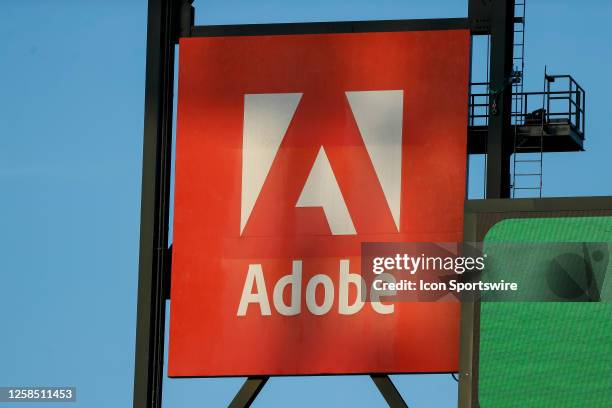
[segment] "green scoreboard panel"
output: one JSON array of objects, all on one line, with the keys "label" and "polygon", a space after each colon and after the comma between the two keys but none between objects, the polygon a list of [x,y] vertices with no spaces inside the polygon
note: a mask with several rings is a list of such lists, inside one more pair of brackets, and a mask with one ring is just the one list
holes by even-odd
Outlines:
[{"label": "green scoreboard panel", "polygon": [[[612,267],[609,257],[608,243],[612,244],[612,197],[589,197],[584,198],[491,200],[471,200],[466,203],[465,241],[482,242],[485,249],[504,243],[574,243],[575,253],[543,254],[549,259],[539,259],[531,250],[528,258],[514,252],[508,262],[530,265],[530,273],[543,274],[547,265],[566,264],[575,269],[593,264],[599,277],[596,302],[588,296],[569,296],[576,301],[562,302],[484,302],[462,305],[462,335],[460,405],[464,407],[612,407]],[[575,258],[581,261],[567,263]]]}]

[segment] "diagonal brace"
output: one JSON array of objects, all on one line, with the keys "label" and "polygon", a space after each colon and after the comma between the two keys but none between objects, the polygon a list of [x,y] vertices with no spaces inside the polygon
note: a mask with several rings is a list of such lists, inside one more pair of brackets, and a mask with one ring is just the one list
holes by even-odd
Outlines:
[{"label": "diagonal brace", "polygon": [[380,392],[388,404],[390,408],[408,408],[408,406],[397,389],[392,381],[388,375],[376,375],[374,374],[370,376]]},{"label": "diagonal brace", "polygon": [[231,402],[228,407],[231,408],[249,408],[257,396],[268,380],[270,378],[267,376],[262,376],[260,377],[248,377],[234,398]]}]

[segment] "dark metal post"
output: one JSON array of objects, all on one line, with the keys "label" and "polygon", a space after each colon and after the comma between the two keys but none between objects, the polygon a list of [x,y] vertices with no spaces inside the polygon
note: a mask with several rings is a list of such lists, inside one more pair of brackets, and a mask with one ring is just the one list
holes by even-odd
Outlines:
[{"label": "dark metal post", "polygon": [[[480,305],[477,300],[463,300],[461,303],[461,329],[460,340],[459,373],[458,408],[474,408],[478,407],[478,377],[479,349]],[[464,219],[464,242],[477,242],[478,238],[476,220],[476,215],[471,213],[466,212]]]},{"label": "dark metal post", "polygon": [[[472,35],[491,34],[490,65],[490,82],[489,86],[490,98],[487,145],[486,198],[509,198],[511,190],[510,177],[510,160],[513,148],[511,144],[513,140],[511,121],[513,55],[514,45],[514,0],[494,0],[487,2],[476,0],[469,0],[469,17]],[[462,408],[474,408],[479,406],[478,393],[479,340],[480,328],[480,305],[478,300],[461,302],[461,343],[459,367],[459,386],[458,405]],[[474,216],[466,215],[464,233],[464,242],[475,242],[477,236]]]},{"label": "dark metal post", "polygon": [[175,32],[173,24],[175,9],[173,0],[149,0],[148,7],[146,73],[142,187],[137,319],[133,408],[161,408],[162,394],[165,312],[165,295],[168,283],[164,278],[168,248],[168,227],[171,155]]},{"label": "dark metal post", "polygon": [[511,130],[512,75],[514,24],[514,0],[494,0],[490,12],[491,33],[490,78],[490,96],[488,136],[487,147],[487,179],[486,198],[510,198],[510,163],[512,135]]}]

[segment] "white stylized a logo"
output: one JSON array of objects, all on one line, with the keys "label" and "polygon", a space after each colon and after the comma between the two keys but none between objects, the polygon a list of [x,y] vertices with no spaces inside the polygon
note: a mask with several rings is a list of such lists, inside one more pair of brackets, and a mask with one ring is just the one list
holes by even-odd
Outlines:
[{"label": "white stylized a logo", "polygon": [[[365,146],[388,205],[396,227],[399,231],[400,217],[402,146],[403,90],[383,90],[381,91],[368,91],[346,92],[346,96]],[[241,220],[240,230],[242,233],[250,216],[289,125],[295,113],[302,95],[301,93],[279,93],[275,94],[245,94],[242,163]],[[322,207],[333,235],[349,235],[356,234],[355,228],[343,196],[324,148],[321,146],[295,207]]]}]

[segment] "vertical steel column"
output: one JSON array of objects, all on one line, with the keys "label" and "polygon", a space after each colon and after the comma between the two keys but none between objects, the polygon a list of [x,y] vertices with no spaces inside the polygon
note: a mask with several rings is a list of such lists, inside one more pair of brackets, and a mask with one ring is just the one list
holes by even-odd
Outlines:
[{"label": "vertical steel column", "polygon": [[[477,300],[468,300],[464,299],[461,303],[461,325],[459,367],[458,402],[458,408],[474,408],[478,407],[478,379],[479,349],[480,305]],[[464,219],[464,242],[477,242],[477,232],[476,215],[468,213]]]},{"label": "vertical steel column", "polygon": [[494,0],[490,13],[491,34],[490,77],[490,97],[487,151],[487,179],[486,198],[510,198],[510,163],[512,135],[511,130],[512,65],[513,61],[514,0]]},{"label": "vertical steel column", "polygon": [[173,24],[175,9],[173,0],[149,0],[148,7],[145,101],[141,213],[139,270],[136,339],[134,390],[133,408],[161,408],[163,371],[165,314],[165,295],[168,283],[164,278],[168,248],[168,229],[172,128],[172,122],[175,32]]},{"label": "vertical steel column", "polygon": [[[511,190],[510,179],[510,162],[513,138],[511,123],[513,53],[514,47],[514,0],[492,0],[488,2],[476,0],[468,0],[470,27],[473,35],[491,34],[490,61],[490,82],[489,86],[490,98],[487,145],[486,198],[509,198]],[[460,350],[458,404],[460,408],[479,408],[478,393],[479,342],[480,329],[480,304],[477,299],[473,301],[463,301],[461,307],[461,346]],[[476,240],[475,220],[473,216],[466,216],[464,223],[464,242],[472,242]]]}]

